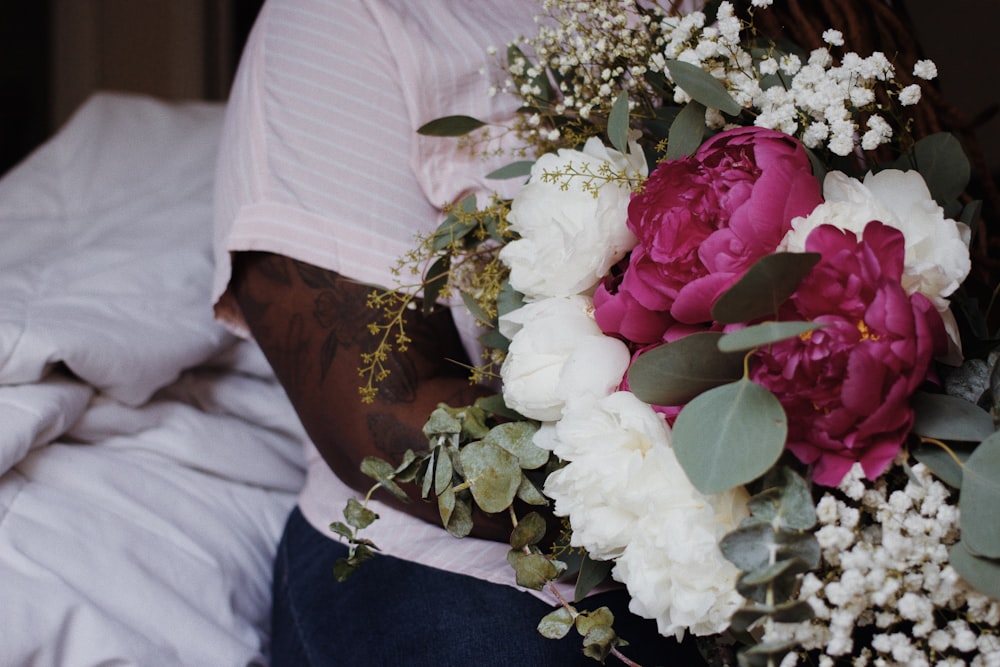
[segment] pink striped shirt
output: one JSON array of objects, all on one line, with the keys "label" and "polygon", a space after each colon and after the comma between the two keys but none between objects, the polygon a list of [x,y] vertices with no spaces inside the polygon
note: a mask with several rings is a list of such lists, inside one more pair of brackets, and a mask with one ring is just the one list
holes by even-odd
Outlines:
[{"label": "pink striped shirt", "polygon": [[[486,50],[489,45],[500,47],[520,34],[533,32],[537,3],[531,0],[270,0],[264,7],[248,42],[230,100],[219,159],[216,205],[216,274],[213,294],[218,316],[239,331],[246,331],[227,289],[231,273],[230,252],[264,251],[282,254],[371,284],[393,286],[392,266],[414,245],[415,234],[431,232],[440,221],[441,207],[471,192],[489,192],[498,185],[481,177],[510,158],[492,163],[458,150],[455,141],[421,137],[414,130],[432,118],[463,113],[485,120],[498,120],[514,112],[515,100],[488,95],[495,60]],[[455,539],[439,528],[377,503],[380,519],[364,533],[388,554],[490,581],[513,585],[513,572],[506,562],[507,545],[471,538]],[[308,479],[298,502],[306,517],[321,533],[329,535],[328,523],[340,519],[347,499],[358,495],[335,477],[312,446],[308,447]]]}]

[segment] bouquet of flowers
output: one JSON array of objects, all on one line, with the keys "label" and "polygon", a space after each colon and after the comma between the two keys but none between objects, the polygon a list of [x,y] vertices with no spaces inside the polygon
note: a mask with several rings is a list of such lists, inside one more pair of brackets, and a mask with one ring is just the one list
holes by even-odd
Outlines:
[{"label": "bouquet of flowers", "polygon": [[[469,533],[473,504],[488,513],[509,512],[514,526],[509,560],[521,585],[538,588],[575,573],[579,598],[608,576],[628,588],[632,612],[655,620],[662,635],[713,637],[739,647],[740,664],[1000,665],[1000,523],[989,512],[1000,500],[1000,436],[995,435],[1000,379],[993,338],[962,288],[970,271],[970,235],[980,207],[965,196],[970,164],[952,134],[915,137],[906,110],[921,102],[921,83],[937,75],[933,62],[918,60],[904,81],[886,55],[844,52],[842,34],[832,27],[822,34],[826,46],[807,53],[759,34],[754,18],[772,3],[754,0],[742,17],[725,1],[677,17],[665,7],[631,0],[545,0],[537,34],[509,47],[497,94],[517,94],[524,104],[516,121],[500,130],[463,115],[436,120],[420,130],[486,150],[504,134],[515,133],[522,148],[494,178],[527,178],[515,198],[461,201],[405,261],[420,273],[419,285],[371,295],[371,305],[384,311],[379,350],[365,359],[363,397],[375,393],[387,349],[406,343],[398,315],[422,293],[424,308],[459,298],[483,325],[484,356],[471,379],[500,378],[500,393],[473,406],[441,406],[427,422],[428,451],[408,453],[401,466],[370,458],[363,467],[379,487],[405,498],[399,483],[416,483],[439,508],[443,525],[458,537]],[[569,601],[540,621],[539,632],[557,638],[576,628],[592,658],[624,657],[608,614],[578,612]],[[373,553],[360,532],[377,517],[354,500],[333,528],[352,545],[342,577]],[[565,521],[566,532],[544,550],[545,520],[520,508],[546,505]]]}]

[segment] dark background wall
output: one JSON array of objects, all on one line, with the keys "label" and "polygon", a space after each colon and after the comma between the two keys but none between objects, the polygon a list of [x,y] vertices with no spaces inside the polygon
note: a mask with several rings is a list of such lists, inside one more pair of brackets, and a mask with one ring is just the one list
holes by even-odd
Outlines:
[{"label": "dark background wall", "polygon": [[245,40],[263,0],[0,0],[0,174],[5,172],[62,125],[71,114],[95,89],[134,91],[171,99],[225,100]]}]

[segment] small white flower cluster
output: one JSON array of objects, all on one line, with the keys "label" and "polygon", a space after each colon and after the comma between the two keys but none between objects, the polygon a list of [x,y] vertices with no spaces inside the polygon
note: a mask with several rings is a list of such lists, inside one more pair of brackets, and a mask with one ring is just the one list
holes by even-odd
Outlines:
[{"label": "small white flower cluster", "polygon": [[[839,486],[840,494],[826,493],[816,505],[820,527],[817,534],[823,560],[820,570],[803,575],[798,599],[807,600],[817,615],[811,622],[767,625],[765,641],[792,641],[805,651],[819,653],[818,665],[833,665],[836,658],[854,665],[925,667],[952,665],[994,667],[1000,664],[1000,603],[972,590],[948,563],[948,546],[958,540],[958,509],[951,501],[950,492],[921,464],[916,464],[905,484],[892,484],[889,478],[903,474],[898,468],[868,486],[858,464]],[[799,664],[799,653],[787,654],[781,667]]]},{"label": "small white flower cluster", "polygon": [[[706,26],[704,14],[695,11],[679,19],[665,18],[663,34],[666,38],[662,52],[652,59],[651,69],[665,72],[666,60],[674,59],[698,65],[721,81],[739,105],[754,114],[756,126],[778,130],[800,138],[808,148],[824,147],[841,157],[850,154],[859,146],[864,150],[873,150],[892,140],[894,131],[877,101],[878,90],[896,99],[901,106],[915,105],[920,99],[920,86],[915,84],[904,87],[895,80],[895,68],[883,53],[876,52],[866,58],[852,52],[845,53],[838,64],[828,48],[815,49],[804,64],[797,55],[780,53],[772,49],[756,62],[740,36],[748,27],[736,17],[730,2],[720,4],[715,25]],[[937,74],[932,61],[919,61],[914,72],[915,76],[929,80]],[[842,32],[830,28],[822,36],[828,45],[838,47],[844,44]],[[711,109],[705,120],[710,127],[723,127],[725,119],[716,111]],[[691,98],[678,88],[673,99],[679,104]]]},{"label": "small white flower cluster", "polygon": [[[844,157],[858,149],[873,150],[894,140],[893,107],[915,105],[921,98],[920,84],[903,85],[896,80],[894,65],[879,51],[866,57],[848,51],[837,61],[828,47],[815,49],[804,62],[798,55],[781,53],[771,46],[757,59],[743,37],[754,30],[737,16],[731,2],[723,1],[718,8],[715,23],[708,25],[704,12],[694,11],[679,17],[667,15],[658,7],[642,7],[634,0],[545,0],[537,36],[521,41],[536,65],[521,60],[507,68],[512,77],[503,88],[528,100],[542,92],[534,83],[547,67],[559,89],[550,111],[555,115],[588,119],[595,113],[606,114],[620,91],[628,91],[633,109],[651,112],[656,95],[646,78],[648,74],[662,75],[670,83],[669,61],[677,60],[698,66],[720,81],[736,102],[754,117],[754,124],[796,136],[809,148],[823,148]],[[559,132],[536,125],[520,128],[532,144],[556,140]],[[917,63],[912,74],[919,79],[933,79],[937,73],[934,63],[926,59]],[[705,122],[711,129],[723,129],[729,121],[716,109],[708,109]],[[845,44],[842,32],[831,28],[822,34],[827,46],[838,48]],[[675,86],[672,101],[682,105],[692,100],[687,91]],[[765,10],[771,2],[760,0],[753,2],[754,10]]]}]

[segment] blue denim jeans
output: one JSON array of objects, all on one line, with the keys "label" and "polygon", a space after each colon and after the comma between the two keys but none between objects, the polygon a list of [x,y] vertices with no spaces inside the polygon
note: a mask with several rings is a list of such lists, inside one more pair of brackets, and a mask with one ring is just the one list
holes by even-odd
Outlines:
[{"label": "blue denim jeans", "polygon": [[[334,562],[347,553],[344,545],[315,531],[296,507],[290,516],[276,557],[271,647],[272,667],[349,667],[353,665],[420,667],[507,667],[594,666],[598,663],[582,655],[582,640],[574,631],[562,640],[548,640],[536,632],[537,623],[551,608],[536,597],[516,589],[382,555],[365,563],[347,582],[337,583],[332,574]],[[610,607],[615,615],[615,630],[631,643],[622,652],[645,666],[661,665],[685,667],[703,664],[693,642],[677,643],[658,634],[654,623],[629,614],[623,590],[589,597],[580,608]]]}]

